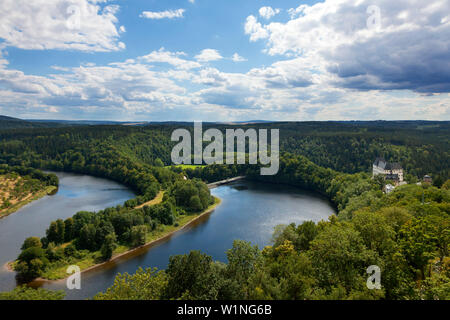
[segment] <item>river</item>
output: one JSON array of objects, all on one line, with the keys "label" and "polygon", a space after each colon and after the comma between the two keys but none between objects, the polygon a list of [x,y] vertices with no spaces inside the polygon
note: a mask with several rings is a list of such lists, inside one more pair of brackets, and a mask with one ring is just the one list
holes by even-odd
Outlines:
[{"label": "river", "polygon": [[[299,223],[310,220],[316,221],[325,220],[335,212],[329,201],[316,193],[293,187],[245,181],[240,181],[211,190],[213,194],[223,201],[212,213],[203,217],[192,225],[176,233],[167,240],[146,248],[141,249],[126,257],[121,258],[99,268],[82,274],[82,290],[67,290],[64,281],[41,284],[44,288],[66,290],[66,299],[82,299],[90,297],[112,285],[117,273],[133,273],[140,267],[156,267],[164,270],[171,255],[184,254],[192,250],[199,250],[212,256],[214,260],[226,262],[226,250],[232,247],[233,239],[240,239],[250,241],[262,248],[270,243],[274,227],[279,224]],[[23,209],[0,222],[0,249],[2,261],[12,260],[16,257],[23,239],[30,235],[42,235],[50,221],[60,218],[65,218],[81,210],[96,210],[115,205],[133,196],[131,193],[122,187],[110,187],[114,193],[109,200],[105,189],[98,186],[112,182],[84,176],[73,176],[70,184],[65,184],[60,175],[61,182],[60,189],[56,195],[42,199]],[[9,227],[4,226],[6,219],[21,216],[26,215],[43,216],[47,222],[36,224],[26,218],[13,222],[7,222]],[[12,244],[3,234],[3,230],[12,233],[18,228],[22,234],[20,241],[16,241],[15,248],[10,248]],[[72,195],[72,200],[77,199],[70,208],[65,206],[55,199]],[[4,271],[0,275],[0,290],[10,289],[14,286],[9,279],[6,288],[3,281]],[[3,246],[9,257],[4,259]],[[69,179],[73,175],[64,174],[65,179]],[[45,207],[40,207],[40,203],[45,203]],[[103,197],[97,197],[98,192]],[[86,203],[89,198],[92,203]]]},{"label": "river", "polygon": [[122,204],[127,200],[135,197],[134,193],[122,185],[109,180],[97,178],[91,176],[66,173],[56,173],[59,179],[59,188],[57,194],[50,196],[46,196],[27,205],[20,209],[16,212],[0,220],[0,291],[5,291],[13,289],[16,284],[14,274],[5,270],[4,265],[9,261],[15,260],[20,252],[20,248],[26,238],[32,236],[43,237],[51,222],[60,218],[65,219],[72,216],[79,211],[97,211],[106,208]]}]

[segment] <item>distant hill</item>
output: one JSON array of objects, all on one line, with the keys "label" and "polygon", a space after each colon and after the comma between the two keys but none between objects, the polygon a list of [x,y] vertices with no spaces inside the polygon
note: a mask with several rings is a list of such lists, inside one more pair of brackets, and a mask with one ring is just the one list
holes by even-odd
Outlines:
[{"label": "distant hill", "polygon": [[31,123],[27,121],[16,118],[5,116],[1,116],[0,114],[0,129],[6,129],[25,128],[31,128],[35,126]]},{"label": "distant hill", "polygon": [[[278,121],[256,120],[251,120],[247,121],[211,122],[206,121],[202,123],[206,126],[239,125],[269,125],[274,126],[278,125],[282,127],[286,126],[299,125],[302,127],[315,127],[320,125],[322,130],[324,125],[328,128],[347,126],[352,128],[381,129],[397,129],[401,128],[406,129],[427,129],[447,127],[450,123],[449,121],[426,121],[422,120],[400,121],[303,121]],[[184,126],[191,126],[194,122],[178,121],[130,121],[86,120],[45,120],[27,119],[27,120],[6,116],[0,115],[0,130],[5,129],[40,128],[49,128],[79,126],[100,126],[104,125],[111,126],[117,125],[138,127],[145,126],[167,126],[173,125]]]},{"label": "distant hill", "polygon": [[0,115],[0,130],[5,129],[12,129],[35,128],[53,128],[58,127],[81,126],[110,125],[115,125],[138,126],[147,125],[149,122],[124,122],[112,121],[70,120],[25,120],[17,118],[6,116]]},{"label": "distant hill", "polygon": [[54,123],[47,121],[37,122],[25,120],[7,116],[4,116],[0,115],[0,130],[5,129],[12,129],[35,128],[40,128],[59,127],[64,126],[61,124],[56,122]]}]

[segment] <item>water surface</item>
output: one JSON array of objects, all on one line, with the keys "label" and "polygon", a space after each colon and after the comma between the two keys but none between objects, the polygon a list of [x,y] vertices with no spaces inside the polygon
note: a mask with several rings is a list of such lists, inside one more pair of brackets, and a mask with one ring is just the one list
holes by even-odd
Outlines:
[{"label": "water surface", "polygon": [[[91,297],[97,293],[111,286],[117,273],[133,273],[140,267],[157,267],[161,269],[166,268],[171,255],[188,253],[192,250],[199,250],[212,256],[214,260],[226,262],[226,250],[232,247],[233,239],[240,239],[250,241],[261,248],[270,243],[273,229],[277,224],[301,223],[308,220],[319,221],[327,218],[335,212],[329,202],[318,194],[288,186],[241,181],[214,189],[211,192],[222,199],[221,205],[212,213],[204,217],[191,226],[175,234],[167,240],[150,247],[138,250],[128,257],[117,260],[95,270],[82,274],[82,290],[66,290],[68,299],[82,299]],[[44,284],[43,287],[51,289],[65,289],[65,282]]]},{"label": "water surface", "polygon": [[131,191],[122,185],[112,181],[89,176],[65,173],[56,173],[59,179],[59,188],[57,194],[50,196],[46,196],[23,207],[16,212],[0,220],[0,291],[5,291],[13,289],[16,284],[14,273],[8,272],[4,269],[4,264],[15,259],[20,252],[20,248],[26,238],[30,236],[44,237],[46,230],[52,221],[59,219],[65,219],[72,216],[79,211],[97,211],[105,208],[123,204],[126,200],[136,197]]}]

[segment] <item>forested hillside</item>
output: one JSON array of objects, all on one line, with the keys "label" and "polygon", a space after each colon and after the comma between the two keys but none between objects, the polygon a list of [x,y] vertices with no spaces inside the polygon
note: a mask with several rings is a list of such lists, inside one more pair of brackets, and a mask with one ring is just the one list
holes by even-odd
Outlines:
[{"label": "forested hillside", "polygon": [[[228,253],[228,265],[214,263],[210,257],[198,252],[171,258],[167,272],[139,271],[135,276],[119,276],[119,285],[96,298],[214,299],[448,299],[450,295],[448,254],[450,201],[449,188],[449,124],[445,123],[387,123],[385,127],[378,123],[280,123],[247,125],[246,128],[279,128],[281,136],[280,172],[274,176],[260,176],[258,166],[242,165],[213,165],[194,168],[170,167],[170,153],[174,143],[169,140],[176,125],[154,125],[138,127],[110,126],[94,126],[38,129],[17,129],[0,131],[0,163],[11,165],[84,173],[116,180],[132,188],[138,196],[122,205],[97,212],[79,212],[72,219],[53,221],[43,239],[29,237],[22,245],[23,250],[14,266],[26,282],[36,277],[59,278],[68,264],[82,261],[88,265],[110,259],[113,254],[138,246],[175,228],[215,203],[202,180],[213,181],[245,174],[250,179],[294,185],[319,192],[328,197],[338,209],[338,216],[317,224],[307,222],[301,226],[278,227],[274,236],[274,246],[261,250],[239,241]],[[385,181],[371,178],[371,167],[375,156],[383,156],[390,161],[401,161],[406,171],[409,184],[398,188],[388,196],[382,192]],[[365,266],[377,264],[385,271],[382,291],[368,291],[365,285]],[[414,184],[425,173],[433,175],[435,186]],[[133,287],[141,292],[136,294],[120,286]],[[144,205],[156,197],[161,201]],[[223,130],[237,126],[219,126]],[[144,280],[145,288],[136,286]]]},{"label": "forested hillside", "polygon": [[[419,185],[413,184],[400,187],[387,196],[381,191],[383,182],[363,173],[350,175],[319,167],[301,156],[285,154],[281,159],[281,169],[278,175],[271,177],[260,177],[257,169],[250,169],[246,172],[251,179],[260,179],[274,183],[286,183],[319,191],[329,196],[339,209],[339,214],[317,224],[313,222],[277,227],[273,236],[273,245],[265,248],[258,248],[245,241],[236,241],[231,249],[227,251],[228,264],[214,262],[210,256],[194,250],[188,254],[171,257],[168,268],[162,272],[152,269],[140,270],[134,275],[118,275],[114,285],[105,292],[97,295],[94,299],[218,299],[222,300],[235,299],[308,299],[399,299],[403,300],[420,299],[450,300],[450,264],[448,249],[450,242],[450,180],[439,189],[428,184]],[[369,290],[366,285],[367,277],[366,268],[372,265],[378,266],[382,273],[381,290]],[[197,168],[197,173],[209,168]]]},{"label": "forested hillside", "polygon": [[28,121],[12,117],[4,116],[0,116],[0,130],[5,129],[12,129],[35,128],[59,127],[63,126],[62,124],[55,122],[43,122],[45,121],[40,122]]},{"label": "forested hillside", "polygon": [[[304,156],[317,165],[346,173],[370,172],[375,158],[380,156],[391,162],[400,162],[411,181],[415,178],[421,179],[426,173],[432,175],[437,186],[450,178],[450,122],[426,122],[412,121],[410,122],[336,122],[270,123],[246,125],[238,128],[276,128],[280,129],[280,150]],[[0,131],[0,162],[35,167],[81,171],[82,165],[86,158],[93,157],[97,150],[108,150],[136,163],[160,166],[171,164],[170,154],[174,143],[170,141],[171,133],[180,126],[193,130],[185,124],[174,124],[158,125],[154,124],[140,127],[110,126],[91,126],[37,129],[16,129]],[[204,124],[204,130],[214,126],[222,130],[238,127],[209,124]],[[76,166],[68,169],[68,163],[72,163]]]}]

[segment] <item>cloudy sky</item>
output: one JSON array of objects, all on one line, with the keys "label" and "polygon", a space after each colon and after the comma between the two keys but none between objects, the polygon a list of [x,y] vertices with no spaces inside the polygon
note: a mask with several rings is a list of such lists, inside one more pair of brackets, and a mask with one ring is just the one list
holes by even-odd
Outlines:
[{"label": "cloudy sky", "polygon": [[0,0],[0,114],[29,119],[161,120],[192,120],[215,121],[246,120],[394,120],[405,119],[450,120],[450,0],[328,0],[324,1],[260,0]]}]

